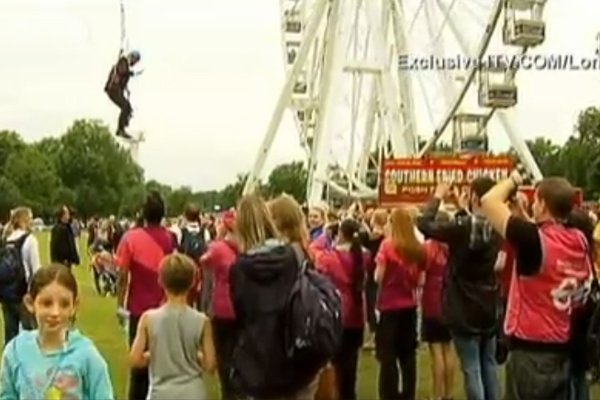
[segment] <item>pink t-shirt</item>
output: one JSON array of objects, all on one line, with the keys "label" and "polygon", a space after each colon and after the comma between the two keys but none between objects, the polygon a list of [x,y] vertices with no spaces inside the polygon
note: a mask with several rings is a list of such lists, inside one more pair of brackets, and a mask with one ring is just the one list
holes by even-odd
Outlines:
[{"label": "pink t-shirt", "polygon": [[[354,291],[354,267],[355,269],[351,253],[347,251],[340,251],[333,249],[329,250],[315,251],[315,266],[319,271],[328,276],[339,291],[341,295],[342,305],[342,321],[344,328],[363,328],[365,319],[364,312],[364,297],[361,295],[360,299],[357,299]],[[363,253],[363,265],[365,273],[371,261],[369,253],[365,250]]]},{"label": "pink t-shirt", "polygon": [[230,270],[237,258],[237,249],[234,243],[223,240],[218,240],[210,244],[208,249],[201,261],[205,268],[210,268],[214,274],[214,286],[212,302],[214,315],[220,319],[235,319],[235,315],[230,292],[230,282],[229,278]]},{"label": "pink t-shirt", "polygon": [[138,228],[128,231],[121,240],[117,250],[116,261],[117,267],[130,271],[130,280],[127,298],[127,309],[133,317],[139,317],[147,310],[158,307],[164,299],[164,293],[159,284],[159,267],[165,255],[172,253],[176,247],[171,234],[167,229],[160,227],[148,227],[146,228]]},{"label": "pink t-shirt", "polygon": [[387,311],[398,310],[416,307],[417,303],[416,298],[416,290],[418,283],[419,272],[416,264],[407,262],[402,255],[397,252],[391,239],[387,238],[381,243],[379,251],[375,259],[376,264],[385,266],[385,270],[382,281],[380,285],[377,307],[379,311]]},{"label": "pink t-shirt", "polygon": [[448,249],[445,244],[432,240],[427,240],[424,245],[426,263],[425,270],[425,280],[423,288],[422,301],[423,318],[434,319],[442,319],[442,293],[448,258]]}]

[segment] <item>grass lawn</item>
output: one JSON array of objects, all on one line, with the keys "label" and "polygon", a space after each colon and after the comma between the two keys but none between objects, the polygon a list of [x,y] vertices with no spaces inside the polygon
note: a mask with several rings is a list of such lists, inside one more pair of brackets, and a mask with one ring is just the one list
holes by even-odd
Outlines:
[{"label": "grass lawn", "polygon": [[[100,298],[94,291],[86,256],[82,253],[82,266],[74,269],[80,286],[80,309],[77,316],[77,324],[79,329],[93,340],[107,361],[109,366],[116,397],[120,399],[126,399],[127,375],[126,357],[128,350],[125,331],[118,326],[115,314],[115,300],[111,298]],[[370,352],[362,352],[360,364],[358,390],[360,399],[377,399],[377,364]],[[418,398],[423,399],[430,396],[431,377],[428,356],[425,346],[419,348]],[[48,260],[48,234],[40,234],[38,237],[40,241],[40,250],[43,262]],[[211,399],[218,399],[218,380],[214,377],[208,377],[209,394]],[[464,399],[461,383],[457,375],[454,395],[456,399]],[[595,391],[592,398],[600,398],[600,391]],[[0,329],[0,336],[4,331]]]}]

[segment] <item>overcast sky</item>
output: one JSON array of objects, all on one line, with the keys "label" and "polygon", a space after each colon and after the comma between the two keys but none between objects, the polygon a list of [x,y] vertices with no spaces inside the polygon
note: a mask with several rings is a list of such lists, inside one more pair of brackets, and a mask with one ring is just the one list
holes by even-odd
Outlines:
[{"label": "overcast sky", "polygon": [[[175,185],[189,185],[197,189],[219,188],[232,180],[236,174],[250,168],[274,107],[284,76],[280,37],[279,2],[272,0],[129,0],[128,23],[131,45],[142,52],[145,71],[131,86],[135,125],[146,130],[147,140],[140,150],[140,161],[148,176]],[[118,111],[107,99],[102,90],[109,69],[119,49],[119,12],[117,0],[0,0],[0,129],[15,129],[28,141],[62,133],[75,118],[97,118],[107,121],[114,130]],[[562,142],[572,131],[577,113],[584,107],[600,103],[600,72],[546,72],[532,71],[519,74],[519,105],[514,113],[519,130],[526,137],[545,135]],[[547,7],[548,39],[538,53],[573,53],[577,56],[591,56],[596,45],[595,37],[600,28],[600,2],[593,0],[550,0]],[[271,166],[301,156],[297,135],[288,116],[267,164]],[[499,145],[508,143],[504,138],[497,138]]]}]

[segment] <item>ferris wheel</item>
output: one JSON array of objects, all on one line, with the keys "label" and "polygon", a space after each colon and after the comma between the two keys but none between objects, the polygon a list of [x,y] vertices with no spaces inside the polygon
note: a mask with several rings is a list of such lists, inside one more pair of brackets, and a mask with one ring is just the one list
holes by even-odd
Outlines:
[{"label": "ferris wheel", "polygon": [[284,113],[289,110],[293,113],[301,145],[306,152],[309,173],[307,199],[309,204],[320,202],[328,191],[355,198],[376,198],[379,175],[379,164],[386,157],[420,157],[435,150],[436,143],[447,138],[454,152],[488,152],[488,127],[495,123],[507,135],[522,164],[534,179],[541,179],[541,173],[523,138],[512,122],[510,109],[516,106],[520,95],[515,80],[518,70],[511,62],[545,41],[546,24],[543,19],[544,0],[280,0],[282,53],[287,77],[245,187],[244,193],[253,191],[261,174]]}]

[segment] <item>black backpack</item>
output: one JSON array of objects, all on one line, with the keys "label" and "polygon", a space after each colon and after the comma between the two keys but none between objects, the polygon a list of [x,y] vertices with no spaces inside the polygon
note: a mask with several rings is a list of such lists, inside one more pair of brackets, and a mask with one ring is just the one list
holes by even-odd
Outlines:
[{"label": "black backpack", "polygon": [[574,368],[579,367],[580,370],[588,370],[591,374],[592,382],[600,382],[600,285],[594,272],[591,288],[583,307],[573,317],[573,329],[572,343],[574,347]]},{"label": "black backpack", "polygon": [[21,302],[23,297],[27,292],[27,283],[26,279],[25,266],[23,262],[21,251],[25,241],[30,234],[25,234],[13,241],[7,241],[3,243],[0,249],[0,301],[7,302]]},{"label": "black backpack", "polygon": [[289,309],[287,315],[288,320],[287,324],[288,356],[305,365],[312,365],[312,369],[318,371],[330,360],[334,357],[340,347],[343,332],[342,317],[342,306],[340,293],[329,278],[317,272],[314,267],[301,249],[294,247],[298,261],[300,266],[297,279],[290,293],[288,305]]},{"label": "black backpack", "polygon": [[179,247],[179,252],[183,253],[191,258],[196,262],[198,262],[201,256],[205,253],[206,249],[206,243],[204,239],[204,230],[202,229],[196,232],[193,232],[183,227],[182,232],[181,243]]},{"label": "black backpack", "polygon": [[[337,348],[341,335],[340,299],[332,285],[321,277],[304,262],[300,263],[295,251],[291,246],[278,246],[266,252],[254,254],[241,254],[231,271],[231,289],[236,315],[241,327],[232,359],[230,376],[238,392],[245,395],[265,399],[289,396],[306,387],[330,358],[333,347]],[[329,293],[333,300],[328,300],[328,295],[322,293]],[[329,309],[331,301],[333,310]]]}]

